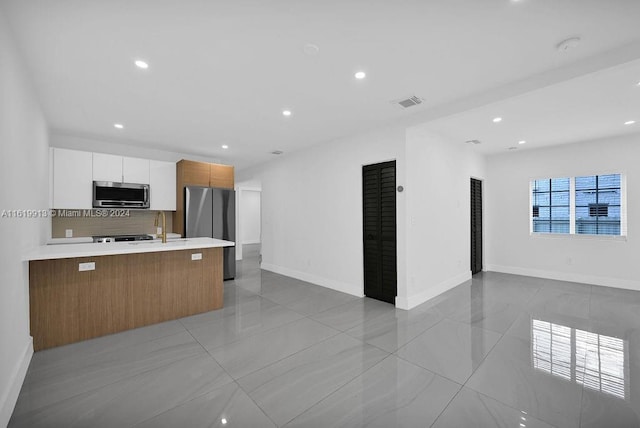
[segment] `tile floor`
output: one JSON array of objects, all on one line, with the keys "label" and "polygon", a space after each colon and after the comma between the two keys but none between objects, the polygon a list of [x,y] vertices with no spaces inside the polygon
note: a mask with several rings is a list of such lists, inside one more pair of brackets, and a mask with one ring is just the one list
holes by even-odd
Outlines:
[{"label": "tile floor", "polygon": [[395,310],[391,305],[366,298],[360,299],[259,269],[255,249],[247,248],[235,281],[225,282],[225,306],[221,310],[35,353],[9,427],[273,427],[529,427],[640,427],[640,292],[636,292],[487,272],[410,311]]}]

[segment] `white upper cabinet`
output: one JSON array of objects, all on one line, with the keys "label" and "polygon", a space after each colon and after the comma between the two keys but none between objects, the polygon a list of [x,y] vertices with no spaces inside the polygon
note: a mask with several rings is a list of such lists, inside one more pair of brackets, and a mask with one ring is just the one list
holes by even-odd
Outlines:
[{"label": "white upper cabinet", "polygon": [[150,182],[150,209],[153,210],[176,211],[176,164],[172,162],[167,162],[151,160],[149,174]]},{"label": "white upper cabinet", "polygon": [[91,209],[93,200],[93,181],[124,182],[150,185],[150,210],[176,211],[176,163],[113,155],[55,148],[50,148],[50,155],[50,207],[58,209]]},{"label": "white upper cabinet", "polygon": [[92,206],[92,153],[81,151],[53,148],[51,151],[53,172],[52,177],[53,182],[52,191],[52,208],[61,209],[90,209]]},{"label": "white upper cabinet", "polygon": [[122,156],[98,153],[93,153],[93,181],[123,182],[123,160]]},{"label": "white upper cabinet", "polygon": [[129,183],[150,184],[150,161],[147,159],[124,157],[122,159],[122,166],[123,182]]},{"label": "white upper cabinet", "polygon": [[149,159],[144,159],[118,156],[109,154],[93,153],[93,181],[99,181],[122,182],[144,184],[149,184]]}]

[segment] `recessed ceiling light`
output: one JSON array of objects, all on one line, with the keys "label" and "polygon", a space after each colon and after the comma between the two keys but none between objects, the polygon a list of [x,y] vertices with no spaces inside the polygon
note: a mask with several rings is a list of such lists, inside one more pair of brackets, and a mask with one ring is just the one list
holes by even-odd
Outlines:
[{"label": "recessed ceiling light", "polygon": [[144,69],[148,69],[149,66],[148,63],[142,60],[137,60],[136,59],[135,64],[138,68]]},{"label": "recessed ceiling light", "polygon": [[284,116],[288,117],[292,115],[292,112],[289,110],[283,110],[282,113]]},{"label": "recessed ceiling light", "polygon": [[220,146],[223,148],[221,149],[228,149],[229,147],[229,146],[225,144],[225,145]]},{"label": "recessed ceiling light", "polygon": [[366,73],[362,71],[359,71],[354,74],[355,78],[360,80],[365,78],[366,77]]},{"label": "recessed ceiling light", "polygon": [[494,123],[498,123],[502,121],[502,118],[500,117],[495,117],[493,120]]},{"label": "recessed ceiling light", "polygon": [[517,143],[521,145],[526,144],[526,141],[525,140],[521,140]]},{"label": "recessed ceiling light", "polygon": [[124,128],[123,124],[117,123],[116,122],[113,126],[118,129],[122,129]]},{"label": "recessed ceiling light", "polygon": [[221,421],[222,424],[225,425],[227,424],[227,420],[226,418],[222,418]]},{"label": "recessed ceiling light", "polygon": [[627,121],[623,124],[626,125],[631,125],[636,123],[635,120],[630,120],[628,121]]}]

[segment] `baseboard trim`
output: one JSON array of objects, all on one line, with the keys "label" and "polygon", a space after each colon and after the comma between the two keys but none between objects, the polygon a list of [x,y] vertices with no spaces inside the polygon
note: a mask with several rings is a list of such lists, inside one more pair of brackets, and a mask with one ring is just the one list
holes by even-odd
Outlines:
[{"label": "baseboard trim", "polygon": [[247,241],[244,241],[240,244],[244,245],[248,245],[259,244],[262,242],[259,240],[251,240]]},{"label": "baseboard trim", "polygon": [[363,292],[357,293],[352,290],[359,288],[352,284],[341,282],[299,271],[268,263],[262,262],[261,265],[261,269],[262,269],[308,282],[358,297],[364,297]]},{"label": "baseboard trim", "polygon": [[18,363],[9,381],[5,391],[3,392],[2,399],[0,402],[1,409],[0,414],[0,427],[8,426],[8,424],[14,409],[30,363],[34,352],[33,343],[33,339],[30,335],[28,342],[21,359]]},{"label": "baseboard trim", "polygon": [[584,275],[571,273],[542,270],[518,267],[495,265],[487,265],[485,270],[494,272],[528,276],[554,280],[574,282],[609,287],[640,291],[640,281],[628,280],[616,278],[592,276],[593,275]]},{"label": "baseboard trim", "polygon": [[471,272],[469,271],[455,276],[439,283],[436,285],[423,292],[406,298],[396,297],[396,307],[400,309],[409,310],[436,297],[441,294],[471,279]]}]

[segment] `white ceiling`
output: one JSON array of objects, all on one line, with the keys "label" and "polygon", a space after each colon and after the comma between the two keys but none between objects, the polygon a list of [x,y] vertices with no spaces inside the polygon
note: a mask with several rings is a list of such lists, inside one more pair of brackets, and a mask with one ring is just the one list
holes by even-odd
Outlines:
[{"label": "white ceiling", "polygon": [[[519,150],[528,150],[546,146],[590,140],[640,132],[640,59],[619,66],[592,73],[518,96],[429,122],[425,127],[450,139],[462,143],[471,140],[480,140],[482,144],[472,146],[475,151],[487,154],[500,153],[514,146]],[[501,117],[502,121],[498,123],[492,122],[495,117]],[[624,125],[628,121],[636,121],[631,125]],[[522,146],[518,141],[527,141]]]},{"label": "white ceiling", "polygon": [[[606,125],[640,113],[636,99],[622,103],[635,111],[627,113],[614,97],[633,97],[623,90],[607,91],[639,82],[638,65],[619,66],[640,56],[640,1],[630,0],[322,0],[229,0],[0,0],[30,71],[52,129],[66,133],[132,141],[142,146],[215,157],[242,167],[271,159],[273,150],[293,151],[310,145],[396,123],[436,120],[434,127],[456,139],[478,138],[486,141],[481,150],[500,150],[513,138],[548,144],[616,130]],[[485,125],[485,115],[493,116],[492,105],[444,120],[438,118],[469,108],[465,100],[494,100],[518,94],[500,109],[504,134]],[[389,102],[415,94],[426,99],[424,104],[405,111]],[[583,40],[577,48],[561,54],[554,48],[559,41],[577,35]],[[311,42],[321,48],[316,56],[304,55],[303,46]],[[564,83],[568,78],[594,71],[594,66],[611,69]],[[132,65],[135,58],[147,59],[151,67],[145,71]],[[367,79],[357,82],[352,75],[358,70],[367,71]],[[280,114],[284,107],[294,111],[289,119]],[[605,113],[599,100],[611,98]],[[112,127],[115,121],[126,125],[122,132]],[[521,94],[553,84],[549,88],[526,95]],[[585,119],[580,114],[598,112]]]}]

